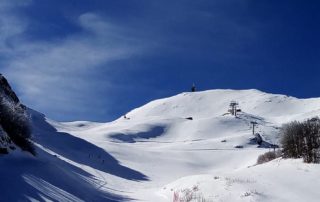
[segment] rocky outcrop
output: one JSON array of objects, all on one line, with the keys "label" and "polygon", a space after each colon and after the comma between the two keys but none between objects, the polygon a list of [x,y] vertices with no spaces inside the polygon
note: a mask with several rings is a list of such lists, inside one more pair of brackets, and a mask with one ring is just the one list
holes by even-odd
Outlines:
[{"label": "rocky outcrop", "polygon": [[12,150],[17,146],[23,150],[35,154],[34,148],[30,140],[31,134],[31,129],[30,125],[29,116],[27,112],[26,107],[20,103],[19,99],[16,94],[12,89],[7,80],[4,76],[0,74],[0,152],[5,153],[8,151]]},{"label": "rocky outcrop", "polygon": [[15,104],[19,104],[20,103],[19,99],[16,94],[12,89],[7,80],[1,73],[0,75],[0,87],[1,93],[9,97]]}]

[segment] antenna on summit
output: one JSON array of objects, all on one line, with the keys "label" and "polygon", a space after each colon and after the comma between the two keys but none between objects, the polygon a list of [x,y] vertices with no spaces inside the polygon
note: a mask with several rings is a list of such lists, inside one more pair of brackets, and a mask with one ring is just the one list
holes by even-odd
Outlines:
[{"label": "antenna on summit", "polygon": [[196,90],[195,83],[192,84],[191,92],[195,92]]}]

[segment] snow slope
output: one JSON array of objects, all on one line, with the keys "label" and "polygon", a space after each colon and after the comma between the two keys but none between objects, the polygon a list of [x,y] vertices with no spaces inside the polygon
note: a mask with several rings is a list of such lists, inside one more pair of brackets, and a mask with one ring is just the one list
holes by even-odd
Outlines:
[{"label": "snow slope", "polygon": [[[299,99],[282,95],[269,94],[255,90],[213,90],[192,93],[183,93],[172,97],[154,101],[132,111],[110,123],[96,123],[83,121],[63,123],[54,121],[35,111],[31,111],[34,128],[33,133],[37,145],[38,157],[32,157],[17,151],[0,158],[1,186],[4,190],[0,197],[1,201],[35,200],[68,201],[127,201],[131,200],[142,201],[168,201],[189,196],[195,201],[202,199],[209,201],[316,201],[320,196],[315,187],[319,186],[320,166],[303,164],[301,160],[288,160],[278,159],[262,165],[255,165],[258,155],[270,150],[270,144],[279,144],[279,129],[283,123],[294,120],[304,120],[318,115],[320,111],[320,99]],[[265,142],[261,148],[253,140],[251,121],[256,121],[258,125],[256,131],[260,133]],[[226,113],[231,100],[239,102],[242,112],[236,117]],[[14,186],[16,191],[10,191]]]}]

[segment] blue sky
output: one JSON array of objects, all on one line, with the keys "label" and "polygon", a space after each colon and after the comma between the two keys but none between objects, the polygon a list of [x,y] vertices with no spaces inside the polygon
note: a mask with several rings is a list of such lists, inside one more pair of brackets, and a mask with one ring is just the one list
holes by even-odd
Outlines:
[{"label": "blue sky", "polygon": [[320,43],[320,3],[316,1],[272,0],[196,0],[159,1],[147,0],[67,0],[0,0],[0,72],[6,76],[23,102],[30,107],[42,112],[51,118],[64,121],[77,120],[110,121],[143,104],[154,99],[170,96],[184,91],[188,91],[194,81],[199,90],[222,88],[235,89],[248,89],[255,88],[266,92],[286,94],[298,97],[320,97],[319,69]]}]

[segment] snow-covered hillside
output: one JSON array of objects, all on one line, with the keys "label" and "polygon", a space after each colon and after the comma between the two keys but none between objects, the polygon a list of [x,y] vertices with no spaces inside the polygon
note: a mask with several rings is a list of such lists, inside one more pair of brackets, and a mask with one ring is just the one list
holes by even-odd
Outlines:
[{"label": "snow-covered hillside", "polygon": [[[17,151],[0,158],[1,185],[2,191],[0,198],[4,201],[32,200],[73,201],[127,201],[131,200],[156,202],[157,201],[178,201],[182,198],[198,201],[202,200],[209,201],[317,201],[320,196],[316,187],[320,185],[320,165],[303,164],[301,160],[288,160],[278,159],[262,165],[255,165],[258,156],[270,150],[270,145],[279,144],[279,129],[282,124],[294,120],[304,120],[318,115],[320,111],[320,99],[299,99],[282,95],[274,95],[255,90],[212,90],[203,92],[183,93],[172,97],[154,101],[132,111],[110,123],[96,123],[83,121],[63,123],[54,121],[37,112],[30,110],[32,116],[34,141],[37,146],[38,156],[34,157]],[[259,147],[253,139],[251,121],[258,122],[256,130],[265,142]],[[234,100],[238,102],[242,111],[235,117],[228,113],[229,103]]]}]

